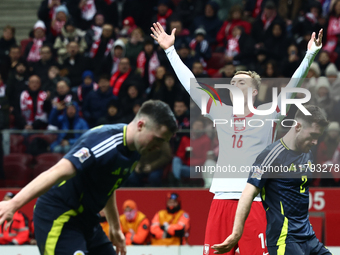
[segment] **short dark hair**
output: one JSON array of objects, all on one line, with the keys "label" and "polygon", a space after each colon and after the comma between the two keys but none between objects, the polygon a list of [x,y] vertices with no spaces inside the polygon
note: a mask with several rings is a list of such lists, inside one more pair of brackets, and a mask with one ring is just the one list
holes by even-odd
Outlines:
[{"label": "short dark hair", "polygon": [[310,115],[305,115],[299,108],[297,111],[295,115],[295,119],[301,119],[311,125],[313,123],[315,123],[322,127],[324,127],[328,126],[329,122],[326,118],[322,109],[317,106],[313,105],[305,105],[307,106],[303,106],[312,114]]},{"label": "short dark hair", "polygon": [[163,126],[162,125],[166,126],[171,133],[175,133],[177,130],[177,124],[176,119],[168,104],[159,100],[149,100],[143,103],[143,104],[136,115],[136,119],[143,115],[147,116],[159,126]]},{"label": "short dark hair", "polygon": [[15,44],[10,46],[10,50],[13,49],[18,49],[20,52],[21,48],[21,47]]},{"label": "short dark hair", "polygon": [[110,76],[107,74],[102,74],[99,76],[98,83],[99,81],[99,80],[104,79],[110,81]]}]

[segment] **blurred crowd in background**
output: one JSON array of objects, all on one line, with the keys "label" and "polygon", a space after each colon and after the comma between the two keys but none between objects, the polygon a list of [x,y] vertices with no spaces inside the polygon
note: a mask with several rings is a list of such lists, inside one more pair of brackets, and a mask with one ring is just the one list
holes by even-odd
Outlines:
[{"label": "blurred crowd in background", "polygon": [[[316,57],[302,86],[310,90],[312,97],[309,103],[317,105],[323,109],[331,124],[315,150],[316,162],[340,164],[340,78],[338,69],[340,64],[340,0],[274,0],[231,0],[227,1],[187,0],[43,0],[37,13],[37,20],[27,38],[18,43],[15,38],[15,27],[8,25],[4,27],[0,43],[0,129],[27,130],[39,130],[41,135],[18,134],[10,135],[10,155],[0,157],[0,175],[7,180],[18,176],[13,169],[20,168],[19,172],[27,171],[24,183],[38,174],[68,151],[81,133],[72,130],[85,130],[103,124],[127,123],[132,120],[143,102],[149,99],[161,100],[169,104],[178,121],[179,131],[172,141],[158,152],[140,161],[125,186],[209,186],[209,178],[190,179],[190,164],[197,165],[212,164],[218,155],[218,141],[211,123],[197,114],[190,114],[190,98],[177,79],[164,52],[149,35],[152,22],[159,22],[168,33],[176,28],[175,47],[181,59],[197,78],[231,78],[237,70],[254,70],[264,78],[290,78],[303,59],[312,33],[324,29],[323,48]],[[271,102],[271,87],[286,86],[285,81],[279,85],[263,80],[255,105]],[[340,186],[339,178],[317,179],[313,185],[324,186]],[[72,132],[47,135],[48,130],[63,130]],[[44,153],[46,161],[40,161]],[[189,135],[190,127],[193,132]]]}]

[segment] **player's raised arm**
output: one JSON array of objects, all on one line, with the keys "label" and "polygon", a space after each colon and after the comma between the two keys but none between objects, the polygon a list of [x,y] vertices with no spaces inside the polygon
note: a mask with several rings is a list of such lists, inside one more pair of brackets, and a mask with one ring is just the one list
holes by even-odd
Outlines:
[{"label": "player's raised arm", "polygon": [[[184,64],[178,55],[174,47],[175,35],[175,29],[172,30],[171,35],[168,35],[164,30],[160,23],[156,22],[158,23],[153,23],[153,27],[151,29],[153,33],[151,34],[152,38],[156,40],[159,44],[165,51],[168,58],[178,78],[185,89],[189,93],[191,97],[198,106],[201,109],[201,99],[204,92],[198,89],[190,90],[190,80],[195,78],[193,74],[189,68]],[[198,83],[194,87],[200,87]]]},{"label": "player's raised arm", "polygon": [[[298,68],[294,73],[286,88],[289,88],[300,87],[309,70],[310,66],[314,60],[315,57],[321,48],[322,46],[323,29],[320,29],[319,34],[318,32],[318,37],[316,40],[316,36],[315,32],[312,33],[310,41],[308,42],[306,55],[305,56]],[[288,93],[286,98],[292,98],[294,94],[295,93]],[[281,105],[281,98],[279,95],[278,100],[278,106],[280,109]]]},{"label": "player's raised arm", "polygon": [[46,171],[42,173],[22,189],[14,198],[9,201],[0,202],[0,225],[6,220],[8,221],[12,219],[13,215],[17,210],[30,201],[35,198],[43,194],[48,191],[51,187],[57,183],[68,179],[72,177],[76,174],[76,169],[70,161],[66,159],[61,159],[58,163]]},{"label": "player's raised arm", "polygon": [[231,235],[225,239],[224,243],[214,245],[211,247],[217,251],[213,252],[216,254],[223,254],[230,251],[233,247],[237,244],[241,237],[243,232],[245,222],[247,218],[250,211],[253,200],[259,193],[260,189],[249,183],[247,183],[245,189],[243,190],[242,195],[238,203],[234,222],[233,231]]}]

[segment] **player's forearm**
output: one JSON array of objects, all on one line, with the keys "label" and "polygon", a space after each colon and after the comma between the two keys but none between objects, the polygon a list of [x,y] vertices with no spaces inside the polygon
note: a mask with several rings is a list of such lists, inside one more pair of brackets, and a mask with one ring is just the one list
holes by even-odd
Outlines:
[{"label": "player's forearm", "polygon": [[38,197],[46,192],[54,185],[64,180],[70,179],[72,177],[76,174],[76,170],[70,161],[65,159],[61,159],[57,164],[46,171],[42,173],[28,184],[11,200],[13,204],[14,211],[16,211],[24,205],[33,199]]},{"label": "player's forearm", "polygon": [[243,231],[245,222],[249,214],[253,200],[259,192],[259,189],[252,185],[248,183],[247,184],[244,190],[238,203],[238,206],[236,212],[233,229],[233,233],[237,238],[241,238]]},{"label": "player's forearm", "polygon": [[[191,71],[182,61],[178,55],[173,45],[167,49],[166,48],[165,52],[180,82],[185,89],[190,95],[191,97],[198,106],[199,107],[201,107],[201,100],[202,96],[201,90],[197,89],[196,88],[197,87],[202,87],[196,82],[194,74]],[[191,90],[190,89],[190,82],[195,82],[195,88],[195,89]]]},{"label": "player's forearm", "polygon": [[117,230],[121,229],[120,228],[119,217],[119,215],[116,203],[116,192],[114,191],[112,195],[109,199],[104,209],[105,215],[110,226]]}]

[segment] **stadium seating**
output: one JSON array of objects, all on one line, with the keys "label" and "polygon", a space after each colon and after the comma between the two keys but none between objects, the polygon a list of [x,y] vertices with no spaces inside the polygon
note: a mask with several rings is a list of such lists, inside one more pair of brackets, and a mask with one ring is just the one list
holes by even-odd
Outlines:
[{"label": "stadium seating", "polygon": [[4,156],[4,163],[10,163],[15,162],[20,163],[26,166],[26,167],[30,167],[30,166],[32,163],[33,158],[32,155],[24,153],[11,153],[11,154]]},{"label": "stadium seating", "polygon": [[36,163],[39,164],[51,164],[53,165],[59,161],[63,156],[63,154],[57,153],[44,153],[35,157]]},{"label": "stadium seating", "polygon": [[28,141],[30,144],[33,140],[33,139],[37,138],[41,138],[48,142],[50,144],[54,142],[57,138],[57,134],[34,134],[29,136]]},{"label": "stadium seating", "polygon": [[5,162],[4,165],[4,170],[6,181],[2,184],[6,187],[22,187],[24,186],[31,181],[32,177],[32,172],[30,169],[20,162]]},{"label": "stadium seating", "polygon": [[13,153],[24,153],[26,149],[26,146],[24,144],[24,137],[21,135],[11,134],[10,137],[10,152]]},{"label": "stadium seating", "polygon": [[33,178],[37,177],[38,175],[47,170],[54,165],[54,163],[46,162],[42,162],[38,163],[38,164],[34,166],[33,171]]}]

